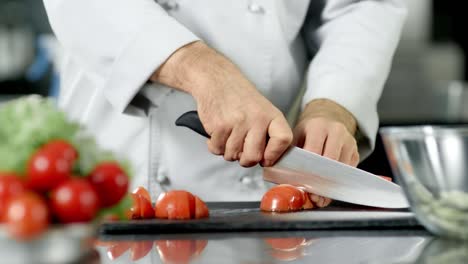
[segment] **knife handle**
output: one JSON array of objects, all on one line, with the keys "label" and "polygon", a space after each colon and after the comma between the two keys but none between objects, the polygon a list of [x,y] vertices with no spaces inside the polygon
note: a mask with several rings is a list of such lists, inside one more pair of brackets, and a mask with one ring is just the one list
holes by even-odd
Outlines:
[{"label": "knife handle", "polygon": [[175,122],[176,126],[181,126],[186,127],[203,136],[207,138],[210,138],[210,136],[205,130],[202,124],[197,111],[190,111],[181,115]]}]

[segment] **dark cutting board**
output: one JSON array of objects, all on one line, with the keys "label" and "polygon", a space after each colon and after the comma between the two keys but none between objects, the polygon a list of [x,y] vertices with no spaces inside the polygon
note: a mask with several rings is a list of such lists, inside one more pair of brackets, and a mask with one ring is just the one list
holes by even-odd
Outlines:
[{"label": "dark cutting board", "polygon": [[289,213],[267,213],[259,211],[259,202],[218,202],[207,204],[210,209],[210,217],[206,219],[192,220],[162,220],[158,219],[146,220],[137,220],[118,222],[108,222],[101,224],[100,233],[104,235],[149,234],[205,233],[210,232],[241,232],[264,231],[283,231],[316,230],[383,229],[418,229],[422,228],[414,217],[413,213],[407,210],[395,210],[358,206],[339,202],[335,202],[327,208]]}]

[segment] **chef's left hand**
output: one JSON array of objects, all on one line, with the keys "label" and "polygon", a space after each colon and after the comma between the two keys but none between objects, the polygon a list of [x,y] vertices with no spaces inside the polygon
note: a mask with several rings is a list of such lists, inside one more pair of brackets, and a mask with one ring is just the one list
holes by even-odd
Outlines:
[{"label": "chef's left hand", "polygon": [[[357,127],[355,118],[346,109],[332,101],[327,99],[316,99],[307,104],[299,119],[298,123],[294,130],[294,143],[299,147],[304,149],[347,164],[356,167],[359,162],[359,155],[356,140],[354,136]],[[309,194],[312,201],[319,207],[326,207],[331,203],[331,199],[314,194]]]},{"label": "chef's left hand", "polygon": [[356,140],[354,136],[356,132],[356,121],[351,113],[333,101],[326,99],[316,99],[307,104],[299,119],[298,123],[294,130],[294,141],[297,146],[307,150],[344,163],[356,167],[359,161],[359,155]]}]

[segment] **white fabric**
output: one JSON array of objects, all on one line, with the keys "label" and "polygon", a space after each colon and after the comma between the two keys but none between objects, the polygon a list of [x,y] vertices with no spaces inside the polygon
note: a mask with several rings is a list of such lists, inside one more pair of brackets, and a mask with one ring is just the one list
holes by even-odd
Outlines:
[{"label": "white fabric", "polygon": [[[185,44],[200,39],[230,58],[271,102],[284,112],[288,111],[300,89],[302,83],[307,78],[307,88],[302,104],[316,98],[328,98],[341,104],[357,117],[359,128],[365,137],[359,150],[364,154],[371,149],[377,130],[376,104],[387,76],[405,16],[405,9],[399,0],[371,0],[365,1],[329,0],[321,13],[322,23],[304,29],[320,48],[308,70],[307,49],[301,30],[309,4],[309,0],[242,0],[230,1],[208,0],[166,0],[159,4],[151,0],[67,0],[44,0],[51,25],[67,56],[63,62],[62,85],[59,104],[71,117],[85,124],[102,145],[128,157],[135,167],[135,185],[147,185],[148,167],[149,124],[146,109],[132,99],[139,93],[149,99],[156,108],[154,122],[157,131],[158,155],[151,160],[158,164],[157,175],[170,178],[170,188],[189,190],[207,200],[259,200],[266,188],[261,179],[261,168],[243,169],[236,163],[229,163],[207,152],[205,139],[186,129],[173,126],[175,119],[186,111],[196,109],[196,104],[189,95],[155,84],[146,84],[148,78],[172,53]],[[178,7],[168,10],[163,9],[175,3]]]}]

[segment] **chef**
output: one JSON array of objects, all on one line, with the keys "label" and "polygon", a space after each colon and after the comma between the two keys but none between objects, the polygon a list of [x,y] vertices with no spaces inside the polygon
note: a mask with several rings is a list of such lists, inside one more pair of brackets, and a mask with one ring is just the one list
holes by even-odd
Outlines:
[{"label": "chef", "polygon": [[[389,71],[406,13],[401,0],[293,0],[131,0],[84,0],[78,1],[44,0],[51,25],[64,51],[59,105],[74,119],[84,124],[97,138],[99,144],[131,160],[134,168],[133,185],[146,185],[154,197],[163,189],[186,189],[206,200],[259,200],[267,187],[262,178],[262,166],[272,166],[291,144],[354,166],[372,150],[378,126],[376,105]],[[198,110],[203,126],[211,137],[209,141],[188,129],[174,126],[174,121],[182,114],[191,110]]]}]

